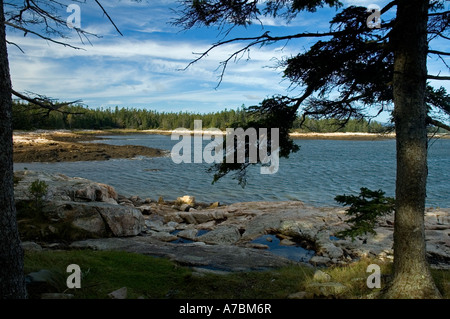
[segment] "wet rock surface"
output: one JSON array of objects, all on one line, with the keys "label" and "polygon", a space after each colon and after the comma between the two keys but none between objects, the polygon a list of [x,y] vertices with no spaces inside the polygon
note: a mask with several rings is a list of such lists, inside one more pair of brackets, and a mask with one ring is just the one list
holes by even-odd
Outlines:
[{"label": "wet rock surface", "polygon": [[[145,222],[143,215],[138,209],[132,206],[119,205],[117,201],[119,197],[113,187],[81,178],[72,178],[59,174],[51,174],[29,171],[15,172],[16,183],[15,188],[15,196],[18,213],[19,230],[24,240],[54,240],[69,241],[79,239],[118,236],[134,236],[139,234],[144,230]],[[47,193],[37,208],[29,189],[30,185],[37,180],[44,182],[48,185]]]}]

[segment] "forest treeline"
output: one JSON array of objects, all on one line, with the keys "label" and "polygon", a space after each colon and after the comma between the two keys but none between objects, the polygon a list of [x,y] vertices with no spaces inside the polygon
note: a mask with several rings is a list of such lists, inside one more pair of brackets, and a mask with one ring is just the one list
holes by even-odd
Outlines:
[{"label": "forest treeline", "polygon": [[[223,130],[235,122],[245,123],[248,117],[244,107],[206,114],[187,112],[160,112],[146,109],[126,108],[103,108],[93,109],[82,106],[65,106],[61,108],[62,112],[49,112],[39,107],[14,101],[13,106],[13,130],[59,129],[135,129],[139,130],[156,129],[170,130],[178,128],[194,129],[194,120],[202,120],[202,128],[218,128]],[[385,131],[386,127],[379,122],[353,119],[349,121],[345,127],[337,130],[334,120],[329,119],[316,120],[308,117],[300,129],[300,117],[295,122],[293,127],[296,131],[305,132],[358,132],[376,133]]]}]

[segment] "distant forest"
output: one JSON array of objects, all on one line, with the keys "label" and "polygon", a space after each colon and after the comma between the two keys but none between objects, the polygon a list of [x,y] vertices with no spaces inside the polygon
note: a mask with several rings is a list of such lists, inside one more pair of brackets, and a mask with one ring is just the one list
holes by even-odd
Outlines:
[{"label": "distant forest", "polygon": [[[135,129],[140,130],[155,129],[170,130],[178,128],[194,129],[194,120],[202,120],[203,128],[218,128],[223,130],[235,122],[245,123],[247,115],[243,107],[236,110],[227,110],[205,114],[186,112],[158,112],[153,110],[130,108],[104,108],[92,109],[81,106],[65,106],[61,108],[62,112],[48,112],[44,109],[15,101],[13,105],[13,130],[59,129]],[[349,121],[345,127],[338,130],[333,119],[327,119],[317,120],[308,117],[300,129],[300,117],[295,121],[293,129],[300,132],[360,132],[377,133],[385,131],[386,127],[379,122],[353,119]]]}]

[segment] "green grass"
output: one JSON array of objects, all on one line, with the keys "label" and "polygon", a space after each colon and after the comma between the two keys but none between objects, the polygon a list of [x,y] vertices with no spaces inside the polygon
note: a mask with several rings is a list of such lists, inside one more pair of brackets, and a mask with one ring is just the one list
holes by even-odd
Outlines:
[{"label": "green grass", "polygon": [[[72,294],[79,299],[99,299],[108,298],[108,293],[126,286],[128,290],[128,298],[134,299],[141,297],[152,299],[183,298],[188,299],[282,299],[293,293],[301,291],[308,291],[308,286],[313,280],[314,268],[308,267],[292,266],[274,270],[233,273],[224,275],[216,274],[199,274],[186,267],[182,267],[166,259],[117,251],[101,251],[75,250],[71,251],[57,251],[25,252],[25,274],[47,268],[54,274],[54,281],[51,286],[32,288],[29,292],[31,298],[38,298],[42,292],[63,292]],[[377,291],[367,288],[366,281],[368,274],[366,270],[372,260],[362,260],[347,266],[338,266],[320,270],[329,274],[334,282],[340,282],[348,287],[347,292],[339,298],[368,298],[375,296]],[[65,272],[69,264],[78,264],[82,270],[81,289],[68,289],[65,282],[70,273]],[[445,298],[450,298],[450,271],[433,271],[433,275],[440,290]],[[380,264],[382,274],[389,274],[391,270],[391,264]]]},{"label": "green grass", "polygon": [[[63,292],[74,294],[76,298],[86,299],[91,298],[99,299],[108,298],[107,294],[122,287],[128,287],[128,298],[137,298],[141,296],[148,298],[165,298],[170,290],[182,284],[184,277],[191,275],[188,269],[179,267],[166,259],[122,252],[90,251],[57,251],[53,252],[27,252],[25,256],[25,273],[46,269],[55,273],[57,278],[62,278],[54,286],[53,292]],[[66,272],[66,267],[71,264],[76,264],[80,266],[82,274],[81,289],[67,289],[65,280],[71,274]]]},{"label": "green grass", "polygon": [[200,277],[194,276],[186,278],[184,282],[190,289],[180,289],[177,294],[177,298],[218,299],[280,299],[287,298],[288,295],[302,290],[302,284],[306,279],[314,273],[312,268],[296,266],[292,266],[275,270],[267,271],[239,272],[226,275],[208,275]]}]

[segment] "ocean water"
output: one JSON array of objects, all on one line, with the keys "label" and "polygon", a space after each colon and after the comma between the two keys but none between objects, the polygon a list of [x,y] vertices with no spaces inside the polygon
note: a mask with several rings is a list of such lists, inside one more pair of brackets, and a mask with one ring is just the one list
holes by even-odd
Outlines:
[{"label": "ocean water", "polygon": [[[247,186],[243,189],[230,175],[212,185],[212,173],[207,172],[210,164],[203,163],[199,164],[187,163],[175,164],[169,156],[158,158],[139,157],[132,159],[115,159],[107,161],[57,163],[18,163],[14,165],[15,170],[27,169],[41,171],[60,173],[73,177],[81,177],[114,186],[118,192],[126,196],[138,195],[143,198],[157,199],[161,196],[167,200],[173,200],[180,196],[189,195],[195,196],[197,201],[209,203],[218,201],[225,204],[246,201],[273,201],[296,200],[318,206],[338,206],[333,197],[343,194],[358,194],[361,187],[367,187],[374,190],[383,189],[388,196],[394,196],[396,168],[395,161],[395,139],[372,141],[342,140],[295,140],[300,147],[300,151],[291,155],[288,159],[280,158],[278,173],[271,175],[261,175],[257,166],[250,168]],[[427,207],[450,207],[450,140],[446,139],[430,140],[429,155],[429,170],[427,194]],[[120,145],[141,145],[163,149],[169,151],[178,141],[172,141],[170,136],[138,134],[134,135],[108,136],[99,142]]]}]

